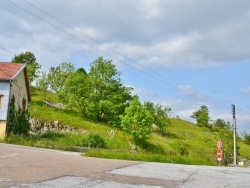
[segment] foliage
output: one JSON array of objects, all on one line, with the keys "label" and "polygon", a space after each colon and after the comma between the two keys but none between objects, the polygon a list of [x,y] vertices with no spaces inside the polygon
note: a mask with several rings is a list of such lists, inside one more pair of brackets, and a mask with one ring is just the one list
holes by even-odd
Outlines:
[{"label": "foliage", "polygon": [[89,103],[90,105],[88,98],[88,90],[86,82],[86,73],[82,71],[77,71],[67,76],[69,77],[65,80],[64,87],[60,92],[59,95],[60,99],[64,102],[70,107],[74,107],[75,108],[81,113],[84,118],[88,117],[89,109]]},{"label": "foliage", "polygon": [[98,148],[106,148],[106,143],[103,137],[102,137],[98,134],[89,134],[87,139],[88,145],[89,147]]},{"label": "foliage", "polygon": [[30,126],[29,119],[29,115],[28,111],[24,112],[19,108],[16,111],[15,104],[15,100],[14,95],[11,99],[10,106],[9,118],[7,124],[7,136],[11,134],[13,134],[17,135],[22,134],[27,135],[31,128]]},{"label": "foliage", "polygon": [[164,129],[169,125],[171,125],[171,121],[170,120],[169,115],[171,112],[171,108],[167,107],[162,107],[162,105],[158,104],[155,105],[151,102],[145,102],[144,105],[146,109],[150,112],[154,120],[153,121],[153,122],[159,129],[162,134],[164,134]]},{"label": "foliage", "polygon": [[133,139],[134,143],[138,144],[142,143],[149,138],[150,134],[151,134],[152,130],[151,126],[153,122],[153,118],[149,111],[142,105],[137,97],[135,97],[130,104],[125,110],[125,114],[120,116],[121,118],[121,125],[123,129],[124,130],[130,134],[131,134]]},{"label": "foliage", "polygon": [[6,132],[7,136],[14,132],[14,129],[16,121],[16,112],[15,103],[15,99],[14,95],[11,99],[9,106],[9,112],[7,124],[6,128]]},{"label": "foliage", "polygon": [[243,140],[246,144],[250,145],[250,133],[248,133],[245,131],[244,130],[241,134]]},{"label": "foliage", "polygon": [[28,77],[29,83],[31,83],[38,77],[39,71],[39,69],[42,67],[36,62],[36,58],[35,55],[31,52],[24,52],[26,53],[22,53],[18,55],[15,55],[11,62],[14,63],[26,63],[27,65]]},{"label": "foliage", "polygon": [[219,119],[215,120],[213,124],[212,123],[213,128],[218,129],[230,129],[230,122],[226,122],[222,119]]},{"label": "foliage", "polygon": [[[156,133],[151,133],[150,138],[146,140],[146,144],[137,145],[138,152],[131,152],[128,140],[131,135],[119,129],[102,124],[90,122],[82,119],[81,113],[74,109],[70,110],[66,109],[57,109],[43,104],[43,92],[31,86],[32,101],[29,106],[29,110],[33,118],[38,118],[42,120],[51,121],[59,120],[62,124],[73,126],[76,130],[81,128],[81,131],[69,132],[50,132],[39,135],[17,136],[11,135],[5,138],[4,142],[22,145],[26,145],[31,146],[83,152],[88,156],[111,158],[132,160],[143,161],[162,162],[185,164],[214,165],[218,165],[216,158],[216,140],[221,139],[218,134],[219,133],[204,132],[204,129],[199,127],[194,124],[187,121],[172,118],[170,122],[174,125],[167,128],[167,136],[163,137]],[[87,139],[89,134],[96,134],[96,133],[100,134],[105,140],[107,144],[107,150],[93,149],[86,153],[83,146],[88,146]],[[240,141],[239,142],[239,152],[241,156],[249,160],[250,158],[250,146]],[[182,142],[188,151],[188,155],[181,156],[181,150],[176,150],[172,143],[177,144]],[[53,102],[59,102],[58,95],[47,91],[47,97]],[[109,132],[114,129],[116,132],[115,136],[110,140]],[[86,140],[84,143],[81,141]]]},{"label": "foliage", "polygon": [[210,120],[209,112],[207,106],[203,105],[200,107],[202,108],[192,113],[191,117],[196,119],[197,125],[200,127],[206,127],[210,128],[209,122]]},{"label": "foliage", "polygon": [[42,71],[40,76],[37,80],[36,83],[36,87],[39,89],[44,91],[44,96],[45,96],[47,91],[49,87],[49,82],[47,78],[47,73],[44,71]]},{"label": "foliage", "polygon": [[94,113],[95,117],[93,117],[96,121],[108,123],[109,124],[118,126],[120,123],[119,115],[123,114],[128,102],[131,98],[130,92],[130,88],[126,88],[122,83],[120,77],[120,72],[117,71],[115,66],[111,60],[104,60],[103,58],[99,58],[93,62],[90,66],[90,71],[88,75],[88,81],[90,92],[89,90],[89,94],[90,100],[89,98],[90,106],[94,109]]},{"label": "foliage", "polygon": [[64,87],[60,93],[60,97],[63,101],[67,102],[68,106],[75,107],[80,113],[81,111],[83,117],[88,120],[102,122],[107,123],[111,125],[116,126],[120,125],[119,115],[123,114],[128,102],[131,98],[130,89],[125,87],[121,82],[121,79],[119,78],[120,74],[110,60],[104,60],[103,58],[99,58],[91,64],[89,75],[83,70],[79,70],[71,74],[65,82]]},{"label": "foliage", "polygon": [[73,64],[69,62],[62,62],[59,66],[55,67],[51,67],[49,72],[47,76],[47,77],[51,91],[57,93],[63,88],[64,84],[65,81],[70,74],[75,71],[75,68]]},{"label": "foliage", "polygon": [[189,153],[188,149],[188,145],[182,142],[177,142],[173,143],[170,145],[176,152],[182,156],[187,156]]},{"label": "foliage", "polygon": [[[233,135],[233,131],[229,129],[221,129],[219,133],[219,137],[222,141],[223,149],[222,147],[223,151],[223,160],[224,160],[226,164],[231,163],[233,162],[234,150]],[[238,148],[237,151],[238,153]]]}]

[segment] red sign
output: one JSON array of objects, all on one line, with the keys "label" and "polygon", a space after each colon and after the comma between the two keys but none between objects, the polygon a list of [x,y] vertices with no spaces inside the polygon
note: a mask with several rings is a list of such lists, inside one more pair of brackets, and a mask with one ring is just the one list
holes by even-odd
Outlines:
[{"label": "red sign", "polygon": [[217,160],[220,161],[222,160],[222,142],[223,141],[219,140],[217,142]]},{"label": "red sign", "polygon": [[217,152],[217,158],[221,158],[222,157],[222,153],[221,149],[218,149]]}]

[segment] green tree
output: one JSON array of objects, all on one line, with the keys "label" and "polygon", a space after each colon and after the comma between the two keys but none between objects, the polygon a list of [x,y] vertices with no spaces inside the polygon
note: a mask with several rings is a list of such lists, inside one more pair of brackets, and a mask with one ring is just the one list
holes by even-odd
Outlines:
[{"label": "green tree", "polygon": [[167,107],[163,107],[162,105],[158,104],[155,105],[151,102],[145,102],[144,105],[146,109],[150,112],[153,118],[153,122],[159,129],[161,134],[165,134],[164,129],[169,125],[171,125],[171,121],[170,120],[169,115],[171,112],[171,108]]},{"label": "green tree", "polygon": [[152,131],[152,130],[151,126],[153,122],[153,118],[151,115],[150,111],[148,110],[142,105],[137,97],[135,97],[130,104],[125,110],[125,111],[124,115],[121,115],[121,125],[123,129],[127,132],[132,135],[132,138],[135,144],[141,144],[145,142],[149,137]]},{"label": "green tree", "polygon": [[209,122],[210,120],[209,111],[207,107],[208,106],[203,105],[200,107],[202,108],[194,112],[193,113],[191,116],[191,117],[196,119],[197,125],[201,127],[206,127],[210,128]]},{"label": "green tree", "polygon": [[26,63],[27,67],[29,83],[31,83],[37,78],[39,74],[39,69],[42,67],[36,62],[36,58],[35,55],[31,52],[27,52],[16,55],[15,55],[11,62],[14,63]]},{"label": "green tree", "polygon": [[221,129],[230,129],[230,126],[231,128],[230,122],[226,122],[222,119],[217,119],[213,122],[212,126],[214,127],[212,128],[216,130]]},{"label": "green tree", "polygon": [[65,81],[70,74],[75,71],[75,68],[73,64],[69,62],[62,62],[59,66],[55,67],[51,67],[49,72],[47,76],[48,78],[49,86],[52,92],[58,93],[63,87]]},{"label": "green tree", "polygon": [[86,76],[87,78],[86,71],[82,71],[82,69],[79,69],[73,73],[69,75],[65,81],[63,89],[59,92],[59,96],[61,100],[67,104],[70,107],[76,108],[82,114],[83,118],[88,118],[90,104],[89,99],[89,91]]},{"label": "green tree", "polygon": [[44,91],[44,96],[45,96],[47,91],[49,87],[49,83],[46,71],[42,71],[40,76],[37,80],[36,82],[36,86],[39,90],[40,89]]},{"label": "green tree", "polygon": [[29,115],[28,111],[23,112],[19,107],[18,110],[15,107],[15,100],[14,96],[11,98],[9,115],[8,119],[6,133],[7,131],[7,136],[11,135],[9,134],[15,134],[17,135],[22,134],[27,135],[31,128],[29,121]]},{"label": "green tree", "polygon": [[7,124],[6,129],[7,136],[14,132],[14,129],[16,121],[16,113],[15,102],[15,98],[14,95],[11,99],[9,107],[9,112]]},{"label": "green tree", "polygon": [[90,100],[89,101],[94,110],[94,115],[93,120],[104,122],[108,123],[112,125],[118,126],[120,123],[119,115],[123,114],[128,102],[131,98],[131,93],[130,95],[131,88],[124,87],[120,78],[120,72],[117,71],[115,65],[113,65],[111,60],[105,60],[101,57],[94,61],[90,66],[90,71],[88,75],[87,82],[89,85],[89,96]]}]

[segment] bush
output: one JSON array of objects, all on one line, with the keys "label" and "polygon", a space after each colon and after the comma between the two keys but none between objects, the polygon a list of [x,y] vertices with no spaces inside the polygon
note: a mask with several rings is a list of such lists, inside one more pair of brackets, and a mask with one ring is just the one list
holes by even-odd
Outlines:
[{"label": "bush", "polygon": [[188,145],[184,143],[180,142],[174,142],[176,143],[171,143],[170,146],[178,153],[182,156],[188,156],[189,152],[188,149]]},{"label": "bush", "polygon": [[98,134],[89,134],[88,137],[87,142],[88,140],[88,145],[89,147],[98,148],[106,148],[106,143],[103,137],[102,137]]},{"label": "bush", "polygon": [[8,136],[12,134],[18,135],[23,134],[23,135],[27,135],[30,130],[31,130],[31,126],[29,122],[29,114],[27,110],[24,113],[19,107],[18,110],[15,108],[15,99],[14,95],[11,99],[10,105],[9,118],[8,122],[7,123],[7,134]]}]

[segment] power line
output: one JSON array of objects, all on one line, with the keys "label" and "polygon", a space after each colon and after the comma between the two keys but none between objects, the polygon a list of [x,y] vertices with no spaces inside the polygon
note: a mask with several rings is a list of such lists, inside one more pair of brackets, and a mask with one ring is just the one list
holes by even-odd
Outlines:
[{"label": "power line", "polygon": [[[90,35],[85,34],[72,26],[63,21],[48,13],[31,3],[26,0],[22,0],[25,2],[47,15],[59,22],[63,24],[73,30],[90,39],[96,43],[121,56],[129,61],[137,64],[137,62],[134,60],[125,55],[118,51],[113,49],[106,45],[105,45],[92,37],[88,36]],[[158,76],[160,76],[175,84],[180,84],[175,81],[168,78],[167,77],[160,74],[151,69],[150,70],[147,66],[140,64],[138,64],[140,66],[144,68],[157,75]]]},{"label": "power line", "polygon": [[[91,37],[81,32],[70,25],[60,20],[54,16],[44,11],[38,7],[29,2],[25,0],[22,0],[25,2],[47,15],[51,17],[57,21],[63,24],[84,36],[90,39],[96,43],[119,55],[133,63],[137,63],[136,61],[117,51],[113,49],[106,45],[105,45]],[[109,56],[111,55],[102,50],[90,44],[76,36],[70,33],[51,23],[42,18],[27,10],[9,0],[6,1],[8,1],[19,8],[37,18],[41,20],[51,26],[54,27],[60,31],[78,40],[83,43],[85,43],[91,47],[98,50],[107,55]],[[149,74],[148,72],[138,69],[138,70],[150,76],[151,77],[155,77],[156,76],[161,78],[162,79],[158,80],[168,85],[178,91],[176,88],[180,83],[170,79],[165,76],[160,74],[144,65],[140,64],[137,64],[141,67],[145,69],[150,72]],[[205,98],[214,103],[221,104],[219,105],[225,106],[227,106],[226,105],[211,97],[195,92],[192,96],[192,97],[198,99],[196,100],[200,100],[201,96],[205,97]],[[134,68],[136,67],[133,67],[129,64],[127,65]],[[122,62],[122,61],[118,59],[118,61]],[[157,85],[159,85],[159,82],[157,82]],[[163,88],[161,84],[160,88]],[[185,92],[179,91],[180,92],[184,93]],[[153,73],[153,75],[151,74],[150,73]],[[116,59],[116,58],[117,57],[113,58]]]},{"label": "power line", "polygon": [[[59,22],[63,24],[73,30],[90,39],[96,43],[110,50],[115,53],[132,62],[137,64],[137,62],[136,61],[121,53],[116,50],[113,49],[106,45],[105,45],[92,37],[88,36],[90,35],[85,34],[72,26],[61,20],[57,18],[51,14],[45,11],[31,3],[26,0],[22,0],[25,2],[47,15]],[[144,65],[140,64],[138,65],[146,69],[160,77],[168,80],[171,83],[166,83],[168,84],[174,87],[175,87],[181,84],[177,82],[160,74]],[[220,105],[224,106],[226,105],[213,98],[209,96],[203,94],[201,95],[208,99],[212,102],[215,102],[220,104]],[[200,97],[198,95],[199,93],[198,93],[194,95],[196,95],[196,97]],[[167,81],[163,80],[161,81],[165,82]],[[226,107],[228,107],[227,105]]]},{"label": "power line", "polygon": [[0,46],[0,48],[6,51],[15,55],[17,54],[13,52]]}]

